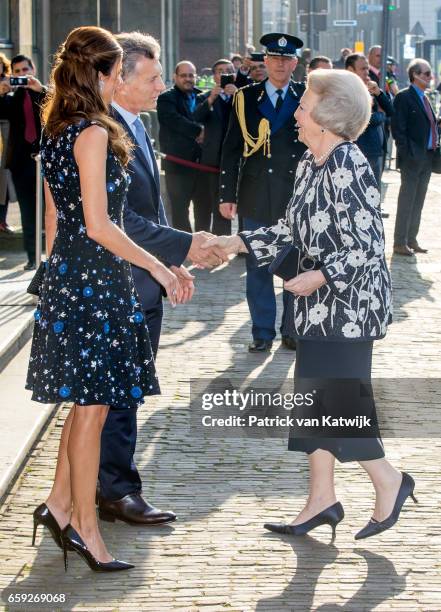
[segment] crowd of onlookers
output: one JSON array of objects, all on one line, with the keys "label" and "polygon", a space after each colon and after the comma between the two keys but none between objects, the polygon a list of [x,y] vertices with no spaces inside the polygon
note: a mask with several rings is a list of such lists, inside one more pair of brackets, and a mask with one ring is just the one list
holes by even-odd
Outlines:
[{"label": "crowd of onlookers", "polygon": [[[175,68],[172,86],[159,96],[157,110],[160,149],[173,226],[190,232],[189,206],[193,202],[195,231],[206,230],[218,234],[231,233],[231,221],[219,214],[219,179],[223,141],[227,131],[235,92],[240,88],[267,78],[265,55],[252,49],[243,57],[237,54],[230,58],[220,58],[213,63],[210,79],[199,80],[196,67],[191,61],[180,61]],[[313,56],[310,49],[303,50],[293,74],[293,81],[306,81],[312,70],[338,68],[354,72],[363,80],[372,98],[372,116],[366,131],[358,138],[357,143],[369,162],[379,185],[387,158],[391,156],[393,136],[397,146],[397,156],[402,178],[394,245],[397,253],[410,254],[417,249],[415,229],[418,225],[430,174],[426,152],[438,148],[438,120],[427,104],[433,76],[430,65],[424,60],[414,60],[408,65],[409,90],[429,123],[415,123],[414,110],[403,104],[396,74],[397,62],[391,57],[387,58],[387,73],[384,79],[380,73],[382,48],[375,44],[366,55],[344,48],[336,61],[322,55]],[[36,165],[32,155],[38,152],[41,129],[39,108],[47,89],[37,78],[34,63],[30,57],[19,55],[10,60],[0,53],[0,234],[14,232],[7,221],[8,203],[17,200],[19,204],[28,269],[35,267],[35,201]],[[419,152],[424,153],[424,170],[415,174]],[[431,139],[426,138],[430,128]]]}]

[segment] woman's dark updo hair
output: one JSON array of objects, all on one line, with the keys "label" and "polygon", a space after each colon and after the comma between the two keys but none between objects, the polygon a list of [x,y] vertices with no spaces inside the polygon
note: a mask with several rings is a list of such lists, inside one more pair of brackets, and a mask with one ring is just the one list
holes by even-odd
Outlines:
[{"label": "woman's dark updo hair", "polygon": [[98,73],[108,76],[116,63],[122,60],[122,49],[112,34],[106,30],[92,25],[73,29],[58,50],[52,71],[50,92],[43,107],[42,116],[45,131],[48,135],[57,136],[69,125],[84,119],[93,120],[108,131],[109,145],[123,164],[127,164],[130,157],[131,145],[121,125],[109,116],[108,109],[100,91]]}]

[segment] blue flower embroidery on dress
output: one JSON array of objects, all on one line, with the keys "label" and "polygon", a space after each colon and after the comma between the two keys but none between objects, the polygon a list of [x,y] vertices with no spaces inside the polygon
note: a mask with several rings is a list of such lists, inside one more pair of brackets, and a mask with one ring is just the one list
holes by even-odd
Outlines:
[{"label": "blue flower embroidery on dress", "polygon": [[[78,135],[92,123],[83,120],[80,124],[70,125],[55,139],[43,133],[41,151],[43,173],[53,196],[57,213],[57,229],[54,243],[34,315],[35,323],[26,387],[33,391],[32,400],[54,404],[62,399],[84,405],[100,404],[113,405],[119,408],[131,408],[143,403],[143,396],[160,393],[147,327],[137,298],[129,264],[89,238],[83,211],[78,170],[73,154],[73,145]],[[106,167],[106,185],[109,219],[122,229],[122,213],[128,185],[128,175],[113,152],[109,148]]]}]

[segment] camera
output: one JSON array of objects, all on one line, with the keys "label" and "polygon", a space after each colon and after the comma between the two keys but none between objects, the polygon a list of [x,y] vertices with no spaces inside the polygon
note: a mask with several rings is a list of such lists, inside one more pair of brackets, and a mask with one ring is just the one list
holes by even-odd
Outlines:
[{"label": "camera", "polygon": [[27,86],[28,84],[28,78],[27,76],[23,76],[15,77],[11,76],[10,79],[10,85],[13,86]]},{"label": "camera", "polygon": [[223,89],[229,84],[234,84],[235,80],[235,75],[233,74],[222,74],[220,80],[220,85]]}]

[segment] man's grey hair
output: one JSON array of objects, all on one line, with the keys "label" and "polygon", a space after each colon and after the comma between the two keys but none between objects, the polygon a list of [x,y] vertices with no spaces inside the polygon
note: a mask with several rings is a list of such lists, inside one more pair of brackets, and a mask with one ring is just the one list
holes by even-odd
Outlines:
[{"label": "man's grey hair", "polygon": [[409,80],[412,83],[414,80],[414,74],[420,74],[428,65],[430,68],[430,64],[423,58],[414,58],[409,64],[407,69]]},{"label": "man's grey hair", "polygon": [[151,35],[136,31],[134,32],[116,34],[116,38],[123,50],[122,71],[122,78],[126,79],[132,75],[135,71],[138,60],[142,57],[149,59],[159,59],[161,50],[159,42]]}]

